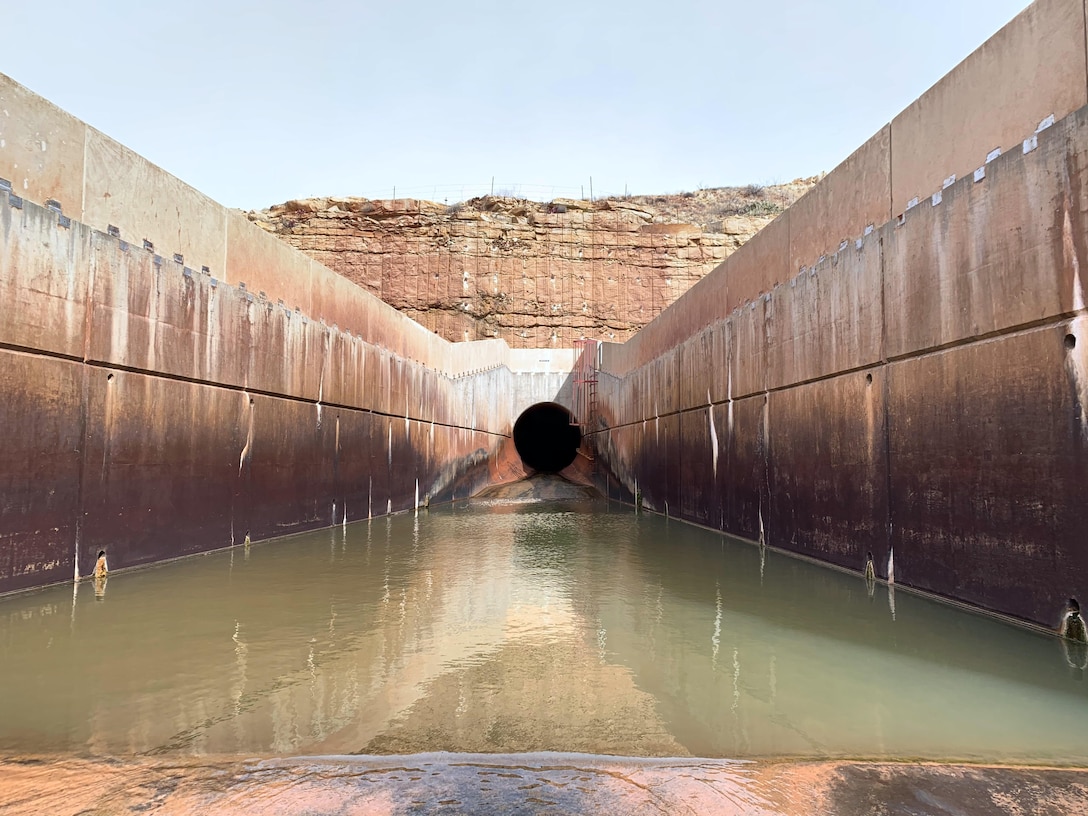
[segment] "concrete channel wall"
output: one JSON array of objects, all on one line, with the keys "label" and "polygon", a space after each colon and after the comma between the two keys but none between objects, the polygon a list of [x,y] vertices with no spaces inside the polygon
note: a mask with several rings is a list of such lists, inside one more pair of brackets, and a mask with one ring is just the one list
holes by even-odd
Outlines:
[{"label": "concrete channel wall", "polygon": [[0,429],[0,593],[61,581],[91,570],[98,549],[105,549],[113,569],[374,516],[469,494],[485,484],[524,475],[509,438],[514,420],[528,405],[547,400],[570,405],[571,350],[512,352],[501,340],[450,344],[337,275],[0,74],[0,269]]},{"label": "concrete channel wall", "polygon": [[611,495],[754,540],[763,534],[768,544],[860,571],[872,550],[882,577],[893,569],[895,581],[1045,625],[1055,625],[1069,595],[1088,596],[1088,319],[1084,298],[1088,251],[1088,81],[1085,68],[1085,4],[1079,0],[1038,0],[842,163],[808,194],[624,345],[604,344],[598,376],[598,414],[592,438]]}]

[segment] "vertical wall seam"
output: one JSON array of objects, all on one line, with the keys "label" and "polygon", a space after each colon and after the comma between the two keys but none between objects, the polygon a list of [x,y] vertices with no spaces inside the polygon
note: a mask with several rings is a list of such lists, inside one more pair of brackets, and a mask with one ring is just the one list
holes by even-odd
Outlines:
[{"label": "vertical wall seam", "polygon": [[78,582],[80,578],[79,558],[82,545],[85,495],[85,483],[86,461],[88,453],[89,378],[90,374],[90,368],[85,362],[80,364],[81,372],[81,387],[79,437],[79,456],[77,466],[77,490],[74,525],[74,559],[73,578],[74,582]]},{"label": "vertical wall seam", "polygon": [[[90,391],[90,379],[93,369],[88,363],[93,334],[95,294],[95,282],[97,266],[97,243],[92,239],[86,249],[87,268],[84,312],[82,359],[80,363],[81,381],[79,432],[79,456],[77,466],[77,489],[74,526],[74,561],[73,580],[77,583],[80,579],[79,559],[83,543],[86,490],[85,486],[89,443]],[[84,162],[81,199],[81,223],[86,199],[86,178],[87,144],[89,128],[84,127]],[[79,253],[69,254],[69,264],[76,264]]]},{"label": "vertical wall seam", "polygon": [[83,129],[84,138],[83,151],[83,161],[80,194],[81,198],[80,205],[80,222],[86,224],[86,218],[87,178],[88,145],[90,134],[90,129],[88,125],[84,124]]},{"label": "vertical wall seam", "polygon": [[1082,4],[1082,32],[1084,36],[1085,48],[1085,82],[1086,98],[1088,98],[1088,0],[1084,0]]},{"label": "vertical wall seam", "polygon": [[881,361],[883,402],[882,409],[882,423],[884,454],[885,496],[885,506],[884,511],[886,544],[890,552],[893,547],[892,481],[892,466],[890,450],[890,367],[887,357],[886,296],[886,276],[884,236],[880,236],[878,245],[880,268],[881,313]]},{"label": "vertical wall seam", "polygon": [[223,218],[223,231],[224,241],[222,261],[222,266],[219,272],[219,277],[226,282],[231,282],[227,269],[229,253],[230,234],[231,236],[229,212],[226,207],[221,207]]},{"label": "vertical wall seam", "polygon": [[[888,132],[888,148],[887,152],[888,168],[888,217],[885,223],[889,223],[895,218],[894,207],[894,173],[893,150],[893,136],[894,130],[893,125],[894,119],[887,124]],[[1088,4],[1088,0],[1084,1]]]}]

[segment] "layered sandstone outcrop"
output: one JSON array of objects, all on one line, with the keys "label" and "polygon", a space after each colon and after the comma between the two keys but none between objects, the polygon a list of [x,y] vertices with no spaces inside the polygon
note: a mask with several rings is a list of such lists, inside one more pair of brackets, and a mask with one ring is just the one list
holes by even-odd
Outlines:
[{"label": "layered sandstone outcrop", "polygon": [[772,187],[724,188],[674,196],[647,196],[589,201],[560,199],[547,203],[490,195],[450,206],[416,199],[321,198],[292,201],[247,215],[250,219],[453,342],[501,336],[513,347],[568,347],[580,337],[622,341],[642,327],[809,188],[815,178]]}]

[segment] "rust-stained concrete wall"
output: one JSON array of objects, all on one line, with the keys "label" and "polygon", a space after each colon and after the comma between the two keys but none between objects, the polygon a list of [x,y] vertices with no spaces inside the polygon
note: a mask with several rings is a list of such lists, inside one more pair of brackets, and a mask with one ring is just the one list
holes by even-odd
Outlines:
[{"label": "rust-stained concrete wall", "polygon": [[[593,434],[610,495],[712,527],[771,544],[861,572],[871,550],[883,576],[893,554],[896,581],[1046,625],[1056,625],[1066,597],[1088,595],[1088,418],[1088,316],[1084,298],[1088,232],[1088,106],[1039,134],[1036,150],[1010,152],[990,163],[983,179],[963,178],[945,190],[941,202],[921,205],[729,313],[644,363],[622,346],[604,345],[598,378],[599,412]],[[680,325],[684,314],[665,315]]]},{"label": "rust-stained concrete wall", "polygon": [[[884,575],[893,554],[897,581],[1037,622],[1053,625],[1066,596],[1088,594],[1088,453],[1088,320],[1081,267],[1088,256],[1088,80],[1084,50],[1086,0],[1039,0],[627,344],[601,348],[592,431],[603,484],[613,496],[859,571],[871,549]],[[0,423],[10,431],[0,462],[0,591],[61,580],[89,567],[101,546],[120,567],[282,532],[404,509],[497,479],[522,473],[507,435],[518,411],[545,398],[578,403],[568,372],[573,359],[516,357],[500,342],[451,345],[7,79],[0,76],[0,174],[14,189],[0,194],[0,294],[19,308],[0,312]],[[74,221],[29,202],[55,199]]]},{"label": "rust-stained concrete wall", "polygon": [[[7,432],[0,453],[0,593],[87,574],[99,549],[106,549],[114,569],[311,528],[333,525],[470,494],[485,484],[525,475],[509,438],[516,415],[535,402],[558,401],[569,407],[573,351],[512,352],[502,341],[466,344],[455,352],[444,340],[429,346],[403,337],[401,315],[390,321],[380,304],[355,315],[344,310],[344,324],[386,342],[380,344],[153,253],[5,192],[0,194],[0,294],[11,307],[0,312],[0,426]],[[249,269],[272,276],[297,259],[289,256],[253,257]],[[374,300],[348,286],[342,299]],[[434,357],[430,363],[410,359],[407,354]]]},{"label": "rust-stained concrete wall", "polygon": [[97,549],[105,548],[115,569],[274,535],[406,509],[468,492],[491,479],[485,459],[501,452],[510,431],[514,374],[498,355],[489,370],[455,376],[395,353],[76,222],[62,224],[54,211],[0,192],[0,292],[12,306],[0,315],[0,425],[6,430],[0,460],[0,592],[67,579],[90,570]]},{"label": "rust-stained concrete wall", "polygon": [[513,352],[501,340],[453,345],[137,155],[0,75],[0,180],[0,251],[0,424],[7,440],[0,450],[0,593],[72,578],[91,569],[98,549],[106,549],[114,569],[273,536],[397,511],[469,494],[482,485],[525,475],[509,436],[518,414],[534,402],[556,401],[571,408],[572,350]]},{"label": "rust-stained concrete wall", "polygon": [[1085,67],[1085,4],[1079,0],[1039,0],[839,166],[784,214],[625,345],[603,345],[598,374],[598,411],[591,436],[609,495],[735,534],[861,572],[871,550],[883,577],[892,557],[896,581],[1044,625],[1056,626],[1067,597],[1088,595],[1088,418],[1088,315],[1084,296],[1088,247],[1088,83]]}]

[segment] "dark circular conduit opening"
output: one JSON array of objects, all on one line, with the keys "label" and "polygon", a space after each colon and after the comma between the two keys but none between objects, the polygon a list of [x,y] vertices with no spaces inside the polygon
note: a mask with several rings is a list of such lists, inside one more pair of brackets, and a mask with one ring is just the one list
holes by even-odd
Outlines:
[{"label": "dark circular conduit opening", "polygon": [[572,414],[560,404],[550,403],[536,403],[524,411],[515,422],[513,436],[516,449],[526,467],[539,472],[553,473],[563,470],[575,460],[581,440],[581,432],[573,422]]}]

